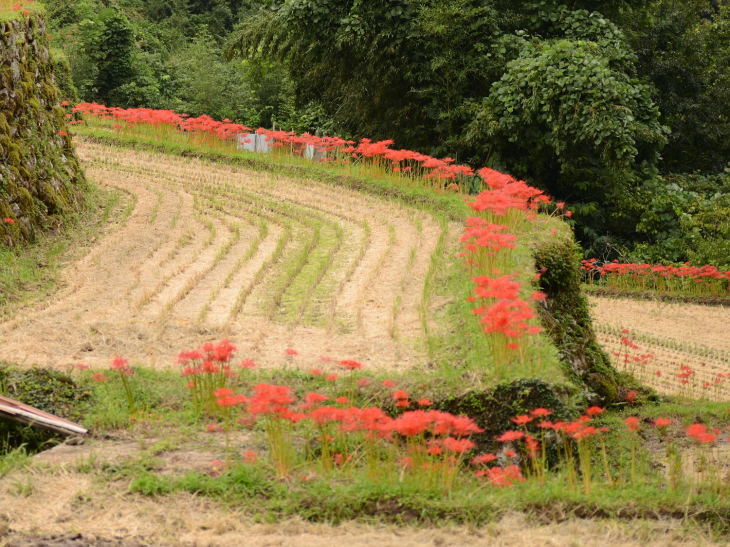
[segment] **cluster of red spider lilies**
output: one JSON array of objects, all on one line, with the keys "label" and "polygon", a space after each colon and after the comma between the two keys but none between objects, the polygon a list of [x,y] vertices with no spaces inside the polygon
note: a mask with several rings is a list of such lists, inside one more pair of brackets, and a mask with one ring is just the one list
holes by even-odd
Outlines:
[{"label": "cluster of red spider lilies", "polygon": [[487,187],[469,205],[475,215],[467,219],[465,231],[461,238],[464,248],[463,255],[472,272],[479,274],[472,279],[475,286],[473,294],[468,300],[480,304],[471,311],[480,318],[484,332],[488,335],[495,362],[499,365],[509,362],[520,356],[520,340],[527,335],[539,333],[542,329],[535,324],[534,302],[545,300],[547,295],[539,291],[531,291],[519,280],[520,272],[511,272],[514,263],[511,254],[518,242],[518,234],[524,231],[524,223],[534,220],[540,207],[552,201],[540,190],[510,176],[488,168],[482,168],[478,173]]},{"label": "cluster of red spider lilies", "polygon": [[[208,419],[207,432],[226,435],[227,459],[214,461],[212,475],[221,474],[228,466],[244,464],[268,465],[280,478],[302,477],[306,480],[335,473],[345,478],[350,473],[364,473],[372,479],[395,479],[424,487],[450,491],[458,478],[472,475],[494,486],[504,487],[528,480],[545,481],[550,473],[561,474],[571,487],[589,493],[595,484],[623,486],[640,482],[642,436],[656,435],[664,447],[668,486],[676,488],[681,480],[682,460],[687,443],[701,448],[703,459],[717,442],[726,441],[728,431],[698,422],[685,427],[663,416],[652,420],[629,415],[621,426],[627,433],[613,432],[601,423],[602,407],[590,406],[575,421],[553,420],[551,409],[537,408],[511,419],[513,427],[487,439],[482,428],[471,418],[434,409],[434,401],[412,395],[389,380],[377,382],[367,375],[359,361],[320,358],[344,375],[313,370],[312,375],[322,379],[318,390],[298,393],[291,386],[254,382],[253,362],[245,359],[236,365],[236,347],[226,340],[179,354],[182,377],[201,416]],[[266,442],[266,454],[248,450],[240,454],[230,443],[230,433],[244,429],[262,432]],[[631,444],[631,458],[623,463],[609,462],[608,447],[617,433]],[[133,391],[129,379],[135,372],[124,359],[116,358],[110,368],[119,375],[128,398]],[[299,353],[287,348],[284,355],[293,359]],[[478,450],[479,446],[492,446],[492,451]],[[354,405],[353,401],[372,401],[365,405]]]},{"label": "cluster of red spider lilies", "polygon": [[628,263],[621,263],[616,260],[603,263],[594,258],[582,261],[582,269],[589,284],[604,286],[616,290],[629,290],[652,291],[666,294],[726,297],[730,295],[730,270],[724,271],[710,265],[696,266],[689,263],[674,266]]},{"label": "cluster of red spider lilies", "polygon": [[191,117],[185,114],[178,114],[170,110],[159,110],[143,108],[128,109],[111,107],[93,103],[80,103],[73,108],[73,112],[102,119],[115,121],[114,129],[144,126],[173,129],[191,136],[201,136],[224,141],[234,141],[238,135],[254,133],[261,136],[274,148],[295,156],[303,156],[308,147],[318,152],[316,156],[319,161],[346,164],[356,163],[384,171],[389,174],[416,180],[432,180],[443,181],[435,187],[458,190],[461,183],[476,177],[472,167],[456,164],[453,158],[436,158],[410,150],[393,149],[394,140],[375,141],[365,138],[357,142],[336,137],[318,136],[306,133],[300,135],[290,131],[272,130],[261,128],[255,130],[229,120],[217,121],[208,116]]}]

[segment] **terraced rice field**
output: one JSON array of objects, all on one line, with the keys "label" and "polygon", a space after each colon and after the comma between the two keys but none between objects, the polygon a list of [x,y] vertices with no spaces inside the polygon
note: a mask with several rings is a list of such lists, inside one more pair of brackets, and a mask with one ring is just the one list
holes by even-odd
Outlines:
[{"label": "terraced rice field", "polygon": [[[730,400],[730,307],[599,297],[591,297],[592,313],[599,340],[612,357],[617,367],[629,370],[645,383],[652,386],[660,393],[679,394],[716,400]],[[620,342],[622,336],[627,336],[641,348],[629,351],[630,355],[649,354],[654,355],[644,365],[625,365],[626,346]],[[683,373],[679,366],[689,366],[694,372],[684,384],[677,375]],[[621,333],[626,328],[630,333]]]},{"label": "terraced rice field", "polygon": [[[311,366],[323,355],[359,360],[371,367],[407,367],[423,362],[431,301],[424,288],[432,267],[433,254],[454,256],[460,226],[448,226],[429,215],[382,199],[310,180],[297,180],[196,160],[121,149],[80,142],[77,149],[91,181],[127,192],[135,202],[129,218],[104,237],[86,256],[66,269],[65,288],[52,300],[21,311],[0,323],[0,360],[59,367],[81,362],[94,366],[105,366],[118,354],[132,361],[157,366],[173,364],[180,349],[196,347],[205,340],[229,338],[238,345],[241,357],[254,359],[263,366],[281,366],[283,362]],[[300,352],[295,358],[283,356],[287,347]]]}]

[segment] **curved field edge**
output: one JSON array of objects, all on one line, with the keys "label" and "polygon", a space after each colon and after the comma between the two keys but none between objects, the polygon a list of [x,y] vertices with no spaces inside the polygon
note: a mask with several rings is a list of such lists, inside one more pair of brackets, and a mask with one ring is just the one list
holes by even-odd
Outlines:
[{"label": "curved field edge", "polygon": [[[533,283],[534,273],[547,265],[536,263],[536,257],[555,255],[549,261],[560,275],[542,276],[538,287],[548,294],[548,305],[558,300],[563,304],[545,306],[541,318],[547,332],[536,344],[541,349],[535,360],[546,373],[537,375],[555,379],[555,365],[563,370],[557,375],[577,382],[583,394],[589,398],[606,402],[620,401],[627,389],[636,387],[635,382],[617,373],[596,340],[580,285],[579,261],[570,227],[558,219],[540,215],[531,232],[518,235],[527,245],[520,245],[517,267],[523,274],[521,281],[528,287]],[[452,194],[439,194],[428,188],[409,186],[397,186],[387,180],[353,177],[342,173],[340,169],[317,165],[291,165],[246,152],[226,153],[202,150],[196,146],[162,142],[151,139],[110,134],[97,128],[77,127],[77,139],[88,142],[182,156],[303,179],[310,179],[396,201],[404,205],[425,211],[444,222],[463,222],[470,212],[464,205],[464,196]],[[480,329],[466,300],[471,287],[468,273],[454,257],[437,256],[430,266],[427,286],[448,287],[446,292],[436,291],[436,295],[447,303],[437,323],[448,326],[445,332],[436,333],[429,328],[430,366],[446,374],[461,374],[459,363],[484,363],[486,346],[480,339]],[[508,374],[511,379],[534,375],[531,370],[518,370]]]},{"label": "curved field edge", "polygon": [[[95,523],[94,513],[107,505],[110,495],[138,506],[147,502],[167,506],[183,495],[198,503],[211,502],[204,511],[209,519],[232,511],[248,521],[278,523],[295,516],[312,523],[340,524],[348,521],[415,526],[488,525],[515,511],[541,523],[561,522],[569,518],[624,521],[672,521],[683,527],[695,527],[712,540],[730,536],[730,500],[721,481],[698,490],[691,486],[669,489],[660,473],[632,484],[627,474],[627,446],[635,442],[632,433],[621,427],[625,417],[640,414],[644,421],[657,416],[670,416],[679,426],[699,419],[727,424],[727,405],[711,404],[684,406],[669,403],[608,411],[599,421],[617,433],[608,449],[610,458],[624,469],[617,477],[621,487],[596,482],[590,494],[579,488],[567,488],[564,473],[549,474],[544,481],[530,480],[504,489],[474,480],[458,480],[448,495],[388,475],[378,478],[342,470],[311,477],[301,473],[284,480],[274,478],[266,461],[226,464],[222,471],[215,471],[215,460],[230,452],[262,451],[262,440],[253,430],[224,435],[206,434],[183,401],[186,387],[173,372],[138,369],[140,386],[147,385],[150,410],[131,421],[119,389],[107,389],[105,384],[95,384],[88,379],[79,386],[94,387],[90,419],[118,419],[118,424],[97,422],[97,435],[81,444],[62,445],[31,458],[21,450],[0,458],[0,510],[7,514],[10,527],[21,527],[27,511],[42,498],[57,510],[58,519],[46,521],[57,529],[82,522],[85,528]],[[663,452],[655,433],[648,431],[637,458],[643,474],[660,466]],[[302,392],[312,389],[317,379],[291,371],[283,373],[288,383],[297,382]],[[282,371],[259,371],[251,381],[275,377],[281,382]],[[143,511],[127,517],[139,525],[147,518]],[[58,488],[59,481],[69,481],[68,488]],[[437,406],[448,404],[447,400],[436,402]],[[73,511],[72,517],[65,518],[66,511]]]},{"label": "curved field edge", "polygon": [[51,296],[62,284],[62,268],[87,252],[93,243],[114,227],[124,223],[134,207],[134,197],[117,189],[89,185],[84,194],[85,209],[83,213],[76,213],[65,216],[63,224],[54,230],[37,237],[36,241],[24,247],[9,248],[0,246],[0,320],[9,316],[19,307],[29,305],[43,298]]}]

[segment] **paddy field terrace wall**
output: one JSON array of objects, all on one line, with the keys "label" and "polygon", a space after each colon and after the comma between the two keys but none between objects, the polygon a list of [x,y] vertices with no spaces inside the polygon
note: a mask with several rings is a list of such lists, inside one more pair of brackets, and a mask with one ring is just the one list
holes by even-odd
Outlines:
[{"label": "paddy field terrace wall", "polygon": [[49,50],[49,42],[42,10],[36,7],[30,10],[6,11],[0,10],[0,245],[13,246],[33,239],[38,232],[59,225],[64,214],[79,209],[85,180],[66,128],[65,110],[62,106],[55,73],[58,65],[54,63]]}]

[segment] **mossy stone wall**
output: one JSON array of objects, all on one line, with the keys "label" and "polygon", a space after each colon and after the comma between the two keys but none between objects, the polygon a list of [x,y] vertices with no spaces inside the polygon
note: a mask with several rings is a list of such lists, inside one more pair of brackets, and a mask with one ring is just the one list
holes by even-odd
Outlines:
[{"label": "mossy stone wall", "polygon": [[[0,23],[0,245],[10,246],[33,239],[38,231],[52,227],[59,222],[64,213],[78,209],[85,180],[66,128],[65,117],[66,111],[62,106],[50,53],[45,23],[40,13],[20,14]],[[16,222],[4,222],[7,217]]]},{"label": "mossy stone wall", "polygon": [[628,390],[638,389],[650,395],[649,391],[639,385],[634,378],[618,372],[612,365],[608,356],[598,342],[593,328],[587,300],[581,290],[580,259],[580,250],[572,240],[566,241],[557,240],[542,244],[534,253],[537,270],[541,272],[540,283],[541,289],[549,296],[540,309],[541,323],[557,348],[567,376],[578,386],[582,388],[586,399],[597,404],[604,404],[625,401]]}]

